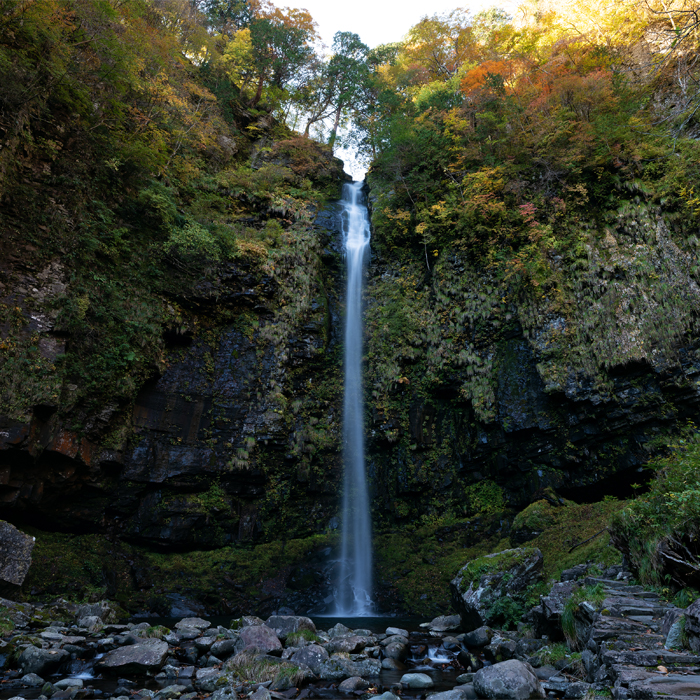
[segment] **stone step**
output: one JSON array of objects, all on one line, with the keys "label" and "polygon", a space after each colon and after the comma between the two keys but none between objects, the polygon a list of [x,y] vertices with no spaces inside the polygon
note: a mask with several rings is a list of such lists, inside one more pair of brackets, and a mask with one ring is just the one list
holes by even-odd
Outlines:
[{"label": "stone step", "polygon": [[591,638],[597,642],[622,636],[629,637],[641,637],[653,639],[655,641],[665,641],[665,637],[656,633],[646,634],[650,627],[642,622],[629,618],[619,618],[608,616],[601,616],[595,623],[591,630]]},{"label": "stone step", "polygon": [[600,661],[607,666],[620,665],[648,667],[675,665],[694,666],[700,665],[700,656],[686,653],[672,651],[661,648],[655,649],[625,650],[600,649]]},{"label": "stone step", "polygon": [[[628,588],[632,587],[624,580],[615,580],[593,577],[588,576],[584,580],[584,584],[587,586],[595,586],[601,584],[605,587],[613,589]],[[641,586],[637,586],[638,590],[643,590]]]},{"label": "stone step", "polygon": [[658,605],[653,601],[622,596],[613,595],[606,598],[603,602],[603,610],[610,612],[604,613],[616,617],[643,616],[660,617],[664,617],[670,606],[662,605]]}]

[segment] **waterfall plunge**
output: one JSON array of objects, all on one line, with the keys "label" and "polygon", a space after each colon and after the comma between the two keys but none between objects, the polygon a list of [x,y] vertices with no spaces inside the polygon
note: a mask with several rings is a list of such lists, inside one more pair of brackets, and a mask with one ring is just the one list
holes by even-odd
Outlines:
[{"label": "waterfall plunge", "polygon": [[373,611],[372,596],[372,572],[371,527],[364,458],[364,442],[362,372],[362,288],[366,258],[369,250],[370,230],[367,209],[361,198],[362,181],[344,185],[342,202],[343,208],[342,223],[347,264],[347,285],[345,345],[344,432],[344,492],[343,499],[341,572],[336,595],[336,615],[351,617],[372,615]]}]

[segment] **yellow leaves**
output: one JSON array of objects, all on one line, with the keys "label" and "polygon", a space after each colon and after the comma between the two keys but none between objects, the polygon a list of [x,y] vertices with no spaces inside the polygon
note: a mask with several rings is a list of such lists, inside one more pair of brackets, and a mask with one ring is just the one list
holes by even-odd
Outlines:
[{"label": "yellow leaves", "polygon": [[241,89],[251,81],[255,73],[255,64],[250,30],[247,27],[236,32],[231,39],[226,45],[223,52],[222,61],[226,68],[227,74],[231,81]]}]

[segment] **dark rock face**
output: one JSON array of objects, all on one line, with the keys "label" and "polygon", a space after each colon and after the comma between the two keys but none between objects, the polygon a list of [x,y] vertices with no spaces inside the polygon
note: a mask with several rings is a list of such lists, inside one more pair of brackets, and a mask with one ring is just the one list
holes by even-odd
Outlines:
[{"label": "dark rock face", "polygon": [[63,649],[40,649],[30,644],[21,654],[19,660],[19,665],[24,674],[34,673],[42,677],[57,670],[63,663],[69,660],[70,654]]},{"label": "dark rock face", "polygon": [[[542,578],[543,556],[538,548],[508,550],[495,554],[482,557],[464,566],[450,584],[453,605],[460,615],[463,629],[469,632],[481,627],[489,620],[489,610],[498,598],[505,596],[513,596],[523,592],[530,586]],[[482,566],[490,571],[479,575]],[[471,580],[476,569],[478,578]]]}]

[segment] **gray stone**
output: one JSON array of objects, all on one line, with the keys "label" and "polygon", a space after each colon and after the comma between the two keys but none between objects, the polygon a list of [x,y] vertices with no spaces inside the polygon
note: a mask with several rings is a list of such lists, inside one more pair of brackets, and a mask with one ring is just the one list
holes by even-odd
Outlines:
[{"label": "gray stone", "polygon": [[492,639],[490,644],[484,647],[484,654],[487,660],[493,664],[513,658],[516,652],[517,644],[515,641],[496,635]]},{"label": "gray stone", "polygon": [[465,700],[469,697],[466,690],[461,688],[455,688],[451,690],[432,694],[429,697],[430,700]]},{"label": "gray stone", "polygon": [[381,663],[382,669],[389,670],[393,670],[402,671],[406,669],[406,666],[400,661],[396,659],[390,658],[384,658]]},{"label": "gray stone", "polygon": [[86,616],[77,620],[77,624],[79,628],[85,629],[92,633],[96,633],[102,630],[104,626],[104,622],[100,617],[96,616]]},{"label": "gray stone", "polygon": [[171,685],[165,687],[160,690],[153,696],[154,700],[173,700],[180,697],[186,690],[185,686],[181,685]]},{"label": "gray stone", "polygon": [[259,687],[253,694],[249,696],[250,700],[271,700],[272,697],[268,689],[263,687]]},{"label": "gray stone", "polygon": [[136,644],[119,648],[109,652],[95,664],[96,668],[108,673],[121,673],[125,672],[142,673],[161,669],[165,662],[168,652],[168,643],[164,641],[155,639],[145,639]]},{"label": "gray stone", "polygon": [[316,626],[310,618],[303,616],[279,615],[273,615],[267,619],[265,623],[268,627],[274,630],[280,640],[285,641],[288,635],[298,632],[302,630],[306,630],[312,633],[316,634]]},{"label": "gray stone", "polygon": [[455,631],[459,629],[461,624],[460,615],[452,615],[450,616],[440,616],[433,619],[429,624],[429,629],[433,631],[443,632],[450,631]]},{"label": "gray stone", "polygon": [[474,676],[474,688],[478,696],[485,698],[504,700],[527,700],[531,698],[546,698],[536,674],[530,665],[517,660],[512,659],[507,661],[482,668]]},{"label": "gray stone", "polygon": [[[375,700],[400,700],[399,697],[389,691],[387,691],[382,694],[375,697]],[[10,699],[13,700],[15,699]]]},{"label": "gray stone", "polygon": [[340,637],[334,638],[324,646],[330,654],[341,652],[344,653],[359,653],[366,647],[369,641],[367,637],[352,635]]},{"label": "gray stone", "polygon": [[434,683],[432,679],[429,675],[422,673],[409,673],[403,675],[400,682],[403,686],[415,689],[425,689],[433,687]]},{"label": "gray stone", "polygon": [[339,692],[350,693],[367,689],[370,685],[368,681],[358,676],[353,676],[341,682],[338,687]]},{"label": "gray stone", "polygon": [[227,678],[223,672],[218,669],[212,668],[205,668],[196,670],[194,685],[197,689],[203,692],[210,693],[214,692],[219,687],[226,682]]},{"label": "gray stone", "polygon": [[44,685],[44,679],[35,673],[29,673],[25,675],[20,679],[22,684],[32,687],[38,687]]},{"label": "gray stone", "polygon": [[408,631],[402,628],[388,627],[385,632],[388,637],[397,635],[408,639]]},{"label": "gray stone", "polygon": [[352,630],[347,627],[341,623],[337,623],[335,626],[328,630],[328,634],[331,639],[352,634]]},{"label": "gray stone", "polygon": [[453,689],[463,691],[465,700],[478,700],[478,696],[474,688],[473,683],[464,684],[464,685],[457,686]]},{"label": "gray stone", "polygon": [[239,641],[239,636],[234,639],[227,639],[216,641],[211,647],[211,653],[215,655],[217,658],[226,659],[239,651],[243,648],[243,643]]},{"label": "gray stone", "polygon": [[388,645],[384,648],[384,653],[386,657],[395,660],[402,661],[406,658],[408,650],[407,645],[399,642],[395,642]]},{"label": "gray stone", "polygon": [[698,599],[687,608],[685,612],[685,631],[688,638],[688,644],[691,650],[696,652],[700,652],[700,599]]},{"label": "gray stone", "polygon": [[490,628],[486,626],[482,626],[464,635],[462,642],[467,648],[475,647],[480,648],[489,644],[495,632]]},{"label": "gray stone", "polygon": [[246,627],[260,625],[265,624],[261,618],[254,616],[242,616],[244,617],[237,618],[231,621],[230,627],[234,630],[240,630]]},{"label": "gray stone", "polygon": [[263,624],[254,626],[245,627],[240,632],[240,638],[245,649],[254,647],[265,653],[276,652],[281,653],[283,648],[281,643],[274,631],[270,628]]},{"label": "gray stone", "polygon": [[199,630],[205,630],[211,628],[211,623],[208,621],[198,617],[189,617],[183,619],[176,623],[175,628],[179,630],[186,628],[193,628]]},{"label": "gray stone", "polygon": [[82,679],[76,678],[67,678],[59,681],[53,684],[55,689],[62,690],[72,688],[83,688],[84,684]]},{"label": "gray stone", "polygon": [[323,647],[311,644],[294,652],[290,659],[294,663],[304,665],[311,669],[314,674],[319,675],[321,671],[322,664],[329,659],[329,654]]},{"label": "gray stone", "polygon": [[682,631],[684,618],[681,616],[672,624],[668,632],[664,645],[666,649],[678,649],[682,648]]},{"label": "gray stone", "polygon": [[583,682],[575,682],[570,684],[565,693],[564,697],[566,700],[582,698],[586,697],[587,694],[590,688],[590,684]]},{"label": "gray stone", "polygon": [[35,538],[22,532],[12,525],[0,519],[0,579],[14,586],[21,586],[31,564],[31,555],[35,542]]},{"label": "gray stone", "polygon": [[106,624],[113,624],[118,622],[119,618],[119,610],[117,605],[107,600],[103,600],[96,603],[84,604],[80,605],[75,613],[76,621],[88,617],[98,617]]},{"label": "gray stone", "polygon": [[29,674],[34,673],[38,675],[47,675],[57,670],[59,666],[70,658],[69,653],[62,649],[40,649],[32,645],[30,645],[21,652],[18,665],[24,674]]}]

